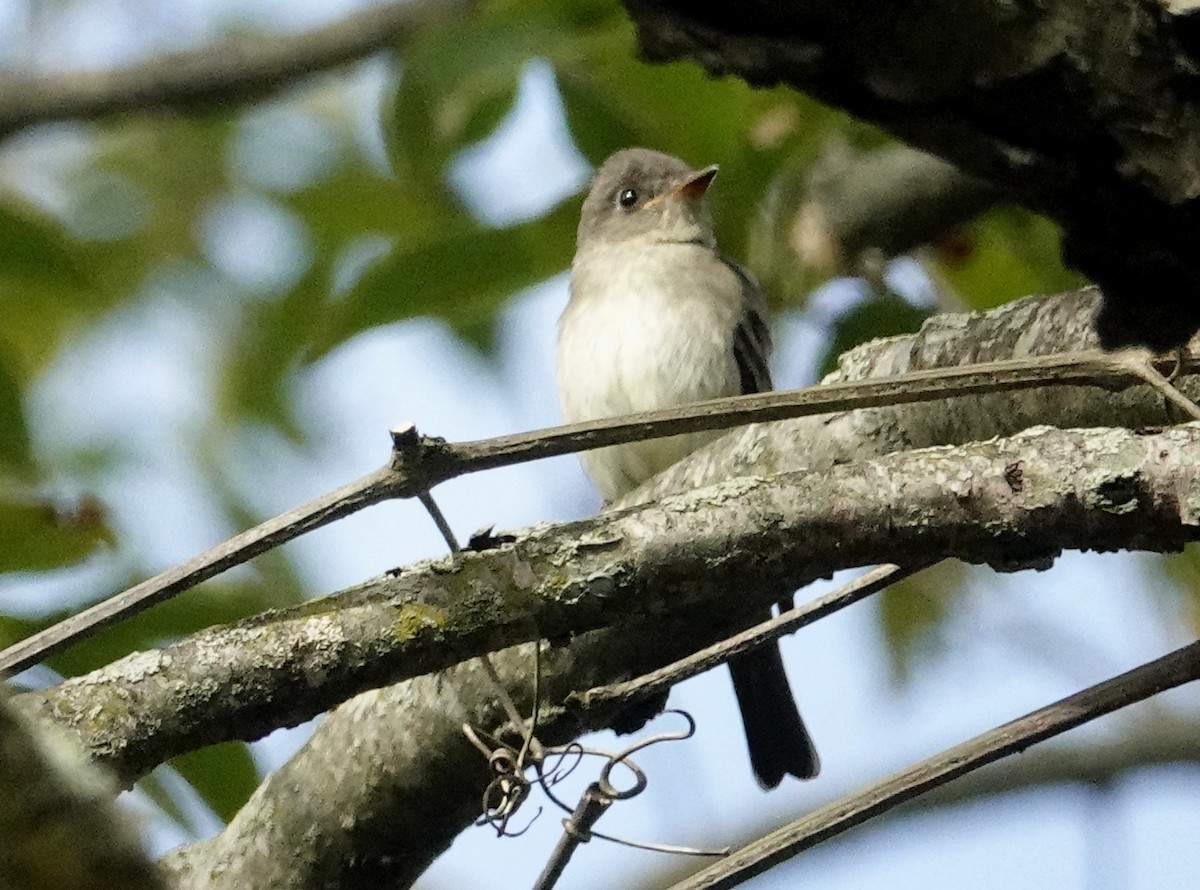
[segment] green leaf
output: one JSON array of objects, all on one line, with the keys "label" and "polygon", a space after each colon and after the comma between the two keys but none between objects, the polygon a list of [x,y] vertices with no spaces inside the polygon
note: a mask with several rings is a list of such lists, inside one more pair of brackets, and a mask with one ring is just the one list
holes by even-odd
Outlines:
[{"label": "green leaf", "polygon": [[73,505],[63,506],[28,490],[25,485],[0,484],[0,572],[35,571],[58,568],[75,563],[89,555],[105,543],[113,541],[113,533],[106,523],[102,505],[93,498],[85,496]]},{"label": "green leaf", "polygon": [[264,423],[280,431],[294,441],[300,441],[300,432],[294,422],[288,402],[288,383],[303,361],[328,297],[330,272],[323,259],[319,258],[291,290],[277,300],[245,306],[243,323],[237,326],[223,368],[217,397],[223,414]]},{"label": "green leaf", "polygon": [[[1193,633],[1200,634],[1200,544],[1187,544],[1182,552],[1167,555],[1165,560],[1157,560],[1153,563],[1154,569],[1147,568],[1147,574],[1153,573],[1155,580],[1146,587],[1154,591],[1166,590],[1182,604],[1183,616]],[[1165,585],[1161,583],[1163,573],[1169,583]],[[1161,575],[1159,571],[1160,566],[1165,570]]]},{"label": "green leaf", "polygon": [[868,299],[841,316],[835,324],[833,335],[823,359],[820,374],[823,376],[836,368],[838,356],[852,347],[879,338],[915,332],[933,310],[915,306],[895,294],[887,294]]},{"label": "green leaf", "polygon": [[267,423],[297,441],[299,434],[290,416],[287,383],[296,370],[312,357],[312,345],[331,314],[339,313],[341,269],[347,267],[364,242],[385,237],[404,242],[418,242],[461,222],[463,211],[445,189],[427,196],[409,183],[381,175],[365,158],[347,153],[341,164],[326,177],[279,198],[280,203],[304,222],[312,239],[314,255],[309,268],[288,292],[273,300],[250,303],[242,307],[243,316],[227,349],[220,390],[220,402],[225,413]]},{"label": "green leaf", "polygon": [[895,584],[876,597],[880,626],[886,643],[894,678],[901,683],[908,682],[918,661],[934,652],[942,643],[941,632],[947,621],[953,604],[963,587],[967,574],[965,565],[955,560],[945,560]]},{"label": "green leaf", "polygon": [[554,55],[607,22],[625,19],[617,6],[592,2],[566,4],[544,0],[486,3],[470,17],[423,30],[416,40],[405,43],[401,81],[394,95],[387,128],[389,151],[397,175],[417,177],[427,191],[442,181],[449,161],[461,150],[492,132],[511,108],[521,70],[533,59]]},{"label": "green leaf", "polygon": [[242,742],[225,742],[175,757],[169,762],[223,821],[230,821],[258,786],[260,776],[248,745]]},{"label": "green leaf", "polygon": [[40,628],[38,623],[25,619],[18,618],[14,616],[0,614],[0,649],[7,648],[32,634]]},{"label": "green leaf", "polygon": [[4,353],[3,344],[0,342],[0,464],[6,474],[23,477],[32,475],[34,464],[32,450],[25,418],[21,385],[13,371],[13,365]]},{"label": "green leaf", "polygon": [[1065,268],[1061,262],[1058,227],[1047,219],[1013,207],[1000,207],[971,223],[960,234],[947,238],[935,252],[938,270],[944,281],[973,309],[989,309],[1024,295],[1054,293],[1082,286],[1086,282],[1079,275]]},{"label": "green leaf", "polygon": [[315,344],[320,355],[361,330],[426,313],[446,319],[452,326],[467,328],[493,316],[504,300],[518,290],[536,284],[567,267],[572,257],[579,202],[574,199],[564,202],[545,217],[495,230],[466,219],[455,229],[431,241],[415,245],[398,245],[394,252],[370,268],[339,302],[328,308],[328,323]]},{"label": "green leaf", "polygon": [[78,246],[58,223],[26,207],[20,207],[10,197],[5,204],[0,204],[0,278],[8,278],[25,283],[32,281],[64,287],[79,288],[86,280]]},{"label": "green leaf", "polygon": [[[55,355],[64,334],[86,331],[96,318],[115,307],[145,298],[146,277],[175,260],[198,260],[197,225],[216,196],[228,194],[226,140],[231,130],[228,120],[156,117],[151,120],[123,119],[99,128],[89,160],[62,183],[70,200],[59,225],[9,205],[0,212],[0,310],[6,319],[20,318],[21,324],[7,324],[2,335],[23,370],[33,373]],[[93,237],[72,237],[73,225]]]}]

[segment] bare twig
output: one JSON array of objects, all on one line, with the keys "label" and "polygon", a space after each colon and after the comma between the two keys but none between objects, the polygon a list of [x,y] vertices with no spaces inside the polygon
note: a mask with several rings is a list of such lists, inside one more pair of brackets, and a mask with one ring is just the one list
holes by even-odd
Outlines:
[{"label": "bare twig", "polygon": [[[158,651],[134,654],[95,672],[22,697],[22,703],[77,731],[93,755],[129,778],[184,750],[230,738],[254,738],[283,722],[299,722],[359,692],[451,666],[484,653],[539,638],[566,639],[600,627],[622,625],[609,644],[612,654],[643,645],[656,622],[630,622],[633,615],[667,615],[720,607],[737,588],[739,610],[769,605],[781,589],[794,589],[837,570],[913,558],[959,557],[1003,567],[1046,566],[1063,548],[1173,550],[1198,537],[1200,469],[1189,457],[1200,444],[1200,424],[1153,432],[1118,429],[1061,430],[1042,426],[1010,438],[909,452],[815,471],[740,478],[655,503],[516,534],[512,543],[463,555],[462,570],[448,572],[446,559],[426,562],[324,599],[193,634]],[[678,649],[647,669],[689,654]]]},{"label": "bare twig", "polygon": [[[534,886],[534,890],[552,890],[578,846],[596,838],[639,849],[683,855],[712,857],[727,855],[730,849],[706,850],[690,847],[635,841],[594,832],[594,825],[613,803],[634,798],[646,789],[648,780],[644,772],[631,758],[635,753],[658,743],[687,740],[695,734],[695,720],[685,711],[674,709],[665,713],[682,715],[688,726],[683,732],[663,732],[640,740],[615,755],[591,748],[578,748],[582,753],[606,757],[607,761],[601,770],[598,780],[587,786],[574,810],[567,807],[553,792],[545,776],[539,776],[540,783],[549,799],[570,814],[568,819],[563,820],[564,832]],[[619,790],[612,782],[612,770],[621,765],[630,772],[635,782],[628,788]]]},{"label": "bare twig", "polygon": [[[190,560],[87,609],[0,652],[0,673],[21,671],[95,629],[142,610],[297,536],[388,498],[418,496],[438,484],[463,474],[627,442],[811,415],[1055,385],[1092,386],[1120,390],[1144,381],[1146,375],[1120,356],[1092,351],[924,370],[884,378],[843,382],[713,400],[683,407],[629,415],[456,444],[417,436],[410,426],[396,431],[392,464],[232,538]],[[1190,375],[1200,369],[1199,357],[1190,353],[1184,357],[1158,360],[1151,366]]]},{"label": "bare twig", "polygon": [[845,585],[803,606],[791,610],[662,668],[628,681],[591,689],[575,697],[583,708],[603,707],[643,700],[666,691],[676,684],[710,669],[721,663],[771,642],[859,601],[919,571],[923,567],[905,568],[890,564],[874,568]]},{"label": "bare twig", "polygon": [[450,550],[452,556],[456,558],[461,552],[456,536],[437,503],[429,492],[422,492],[417,497],[430,515]]},{"label": "bare twig", "polygon": [[362,10],[326,26],[294,35],[252,38],[232,38],[191,51],[167,54],[136,66],[114,70],[44,76],[37,79],[10,77],[0,80],[0,136],[36,123],[72,118],[93,119],[121,112],[180,111],[250,100],[276,91],[312,73],[342,65],[398,43],[430,23],[463,15],[476,4],[471,0],[408,0]]},{"label": "bare twig", "polygon": [[1114,360],[1123,363],[1126,368],[1160,393],[1167,402],[1174,405],[1193,420],[1200,420],[1200,408],[1190,399],[1183,394],[1168,379],[1177,375],[1181,360],[1177,359],[1168,377],[1159,372],[1154,366],[1154,356],[1145,348],[1132,348],[1113,353]]},{"label": "bare twig", "polygon": [[916,764],[864,790],[834,802],[742,848],[733,855],[674,885],[670,890],[728,890],[811,847],[975,769],[1163,691],[1200,678],[1200,641],[991,730]]}]

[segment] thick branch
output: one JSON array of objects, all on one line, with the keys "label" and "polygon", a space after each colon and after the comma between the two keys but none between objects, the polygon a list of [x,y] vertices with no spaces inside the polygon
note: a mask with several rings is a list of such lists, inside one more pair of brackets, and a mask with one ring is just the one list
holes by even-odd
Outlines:
[{"label": "thick branch", "polygon": [[[484,788],[491,777],[483,757],[463,738],[463,723],[494,732],[505,720],[477,660],[442,673],[362,694],[334,710],[292,760],[265,780],[246,806],[217,838],[168,855],[163,864],[179,890],[238,890],[243,887],[270,887],[274,890],[304,890],[334,886],[351,890],[408,886],[479,815]],[[696,629],[660,622],[652,646],[644,631],[640,646],[629,644],[637,628],[615,640],[613,634],[591,634],[543,654],[544,703],[561,702],[570,691],[617,680],[684,654],[697,637]],[[492,656],[502,682],[526,714],[531,704],[532,650],[527,646]],[[580,723],[579,715],[544,705],[537,735],[546,744],[561,743],[603,723]],[[542,802],[535,797],[515,819],[521,825]]]},{"label": "thick branch", "polygon": [[163,885],[138,843],[131,827],[113,804],[109,778],[87,762],[84,753],[57,728],[28,722],[11,704],[6,690],[0,685],[0,828],[3,845],[0,855],[0,887],[48,890],[155,890]]},{"label": "thick branch", "polygon": [[[647,483],[622,503],[642,502],[735,476],[807,469],[816,470],[903,450],[1007,436],[1040,423],[1066,427],[1120,426],[1135,428],[1177,423],[1184,416],[1146,387],[1119,392],[1089,387],[1043,387],[1035,390],[999,392],[911,405],[892,405],[745,427],[702,449]],[[1094,288],[1052,296],[1025,298],[984,313],[936,315],[925,322],[918,333],[874,341],[841,355],[838,370],[823,382],[889,377],[927,369],[1059,354],[1094,349],[1097,343],[1089,321],[1099,298]],[[1177,383],[1193,399],[1200,393],[1192,379]]]},{"label": "thick branch", "polygon": [[1120,429],[1069,431],[1039,428],[1006,440],[911,452],[815,472],[739,478],[655,503],[578,522],[519,533],[514,542],[460,558],[423,563],[321,601],[194,635],[160,652],[133,655],[91,674],[21,698],[27,706],[74,729],[94,755],[130,778],[181,751],[228,738],[253,738],[278,725],[305,719],[361,690],[442,669],[471,656],[539,637],[562,639],[588,629],[661,616],[740,593],[739,608],[770,604],[781,589],[791,590],[844,567],[951,557],[1008,568],[1047,564],[1061,549],[1177,549],[1196,536],[1200,503],[1200,468],[1185,458],[1200,445],[1200,427],[1190,425],[1147,436]]},{"label": "thick branch", "polygon": [[[703,430],[726,429],[741,423],[799,417],[877,406],[894,406],[967,395],[1045,388],[1052,385],[1099,386],[1121,391],[1143,378],[1148,369],[1096,351],[1057,350],[1058,354],[960,367],[943,366],[859,380],[853,377],[799,390],[753,394],[471,442],[449,444],[439,439],[420,438],[412,425],[392,431],[395,445],[392,464],[243,533],[119,594],[102,601],[0,652],[0,671],[20,671],[97,628],[139,612],[272,547],[385,498],[422,496],[434,485],[466,473],[635,440]],[[1048,319],[1088,301],[1087,293],[1048,298],[1046,308],[1028,301]],[[1180,355],[1172,364],[1177,372],[1190,375],[1198,366],[1195,355]],[[1194,414],[1197,407],[1164,383],[1172,396]],[[819,449],[805,447],[814,456]]]},{"label": "thick branch", "polygon": [[1141,342],[1161,350],[1188,339],[1200,325],[1200,260],[1193,246],[1200,241],[1200,55],[1193,16],[1171,15],[1158,0],[1119,0],[1101,5],[1073,0],[1041,0],[1016,6],[1004,0],[938,0],[934,2],[856,6],[818,0],[786,4],[760,0],[733,5],[656,0],[625,0],[638,26],[640,46],[651,60],[693,59],[714,73],[733,74],[755,85],[789,84],[880,125],[922,149],[938,155],[1061,222],[1069,259],[1104,288],[1107,301],[1097,323],[1107,346]]},{"label": "thick branch", "polygon": [[189,109],[247,101],[273,92],[312,73],[351,62],[408,38],[417,30],[439,20],[460,16],[475,5],[474,0],[406,0],[360,11],[330,25],[298,34],[265,38],[233,38],[192,51],[172,53],[130,68],[39,77],[35,80],[11,76],[0,81],[0,137],[35,123],[71,118],[96,118],[121,112]]}]

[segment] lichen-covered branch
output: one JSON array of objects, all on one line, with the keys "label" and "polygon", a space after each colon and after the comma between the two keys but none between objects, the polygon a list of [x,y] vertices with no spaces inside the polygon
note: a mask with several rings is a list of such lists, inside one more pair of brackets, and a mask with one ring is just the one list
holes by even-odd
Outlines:
[{"label": "lichen-covered branch", "polygon": [[[903,450],[1011,435],[1039,423],[1064,427],[1122,426],[1129,428],[1165,425],[1182,421],[1182,415],[1146,386],[1115,392],[1101,388],[1053,386],[1029,390],[992,393],[905,405],[893,405],[742,427],[699,451],[644,485],[621,503],[643,502],[743,474],[825,468]],[[1097,342],[1089,322],[1099,300],[1095,288],[1043,297],[1028,297],[986,312],[941,314],[926,320],[918,333],[873,341],[844,353],[830,381],[886,377],[919,370],[1094,349]],[[1180,378],[1177,386],[1194,399],[1200,396],[1199,380]]]},{"label": "lichen-covered branch", "polygon": [[27,706],[76,731],[95,756],[130,778],[185,750],[231,738],[255,738],[277,725],[301,721],[362,690],[439,670],[478,654],[540,637],[563,640],[578,632],[640,619],[649,627],[662,615],[728,600],[729,591],[739,592],[735,612],[767,604],[779,593],[849,566],[950,557],[1007,568],[1047,564],[1063,549],[1174,551],[1196,537],[1200,512],[1200,467],[1186,458],[1200,443],[1200,427],[1190,425],[1147,436],[1121,429],[1059,431],[1040,427],[1008,439],[908,452],[822,470],[741,477],[656,502],[565,525],[528,530],[491,550],[419,564],[326,599],[194,635],[159,652],[135,654],[93,673],[21,698]]}]

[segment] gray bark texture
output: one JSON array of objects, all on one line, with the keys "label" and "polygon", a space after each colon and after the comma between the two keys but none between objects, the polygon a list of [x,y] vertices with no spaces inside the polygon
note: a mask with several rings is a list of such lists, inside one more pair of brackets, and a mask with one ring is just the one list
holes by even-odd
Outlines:
[{"label": "gray bark texture", "polygon": [[[329,715],[300,754],[264,784],[218,839],[177,852],[164,863],[181,887],[404,887],[472,820],[489,777],[482,758],[461,736],[462,722],[493,730],[502,721],[473,656],[543,636],[559,643],[546,656],[546,741],[564,740],[589,727],[636,723],[640,715],[586,712],[569,703],[567,694],[657,668],[718,637],[743,612],[820,575],[849,566],[954,556],[1004,569],[1047,565],[1062,548],[1171,550],[1196,537],[1200,505],[1200,470],[1188,457],[1200,443],[1196,425],[1132,432],[1173,422],[1160,396],[1138,387],[1118,394],[1098,388],[1064,386],[798,419],[740,429],[662,475],[623,505],[590,520],[517,532],[513,541],[450,560],[421,563],[307,606],[196,634],[159,653],[136,655],[57,687],[19,697],[23,707],[73,730],[90,750],[128,780],[174,754],[223,738],[250,738],[321,711],[365,689]],[[848,379],[1088,348],[1094,291],[1023,300],[988,313],[937,317],[916,334],[865,345],[847,354],[835,377]],[[527,648],[492,656],[511,695],[526,714],[531,700],[531,656]]]},{"label": "gray bark texture", "polygon": [[1142,343],[1161,350],[1184,341],[1200,326],[1200,252],[1200,101],[1200,17],[1153,0],[1092,3],[1081,0],[944,0],[874,4],[756,0],[735,4],[670,0],[626,0],[644,56],[653,61],[693,60],[714,74],[737,76],[758,87],[785,83],[848,111],[998,187],[1022,203],[1054,218],[1063,226],[1065,255],[1074,266],[1102,286],[1107,299],[1097,324],[1107,346]]},{"label": "gray bark texture", "polygon": [[114,805],[111,778],[88,762],[85,753],[61,729],[31,721],[12,705],[7,689],[0,684],[0,816],[0,890],[158,890],[165,885],[139,845],[132,821]]}]

